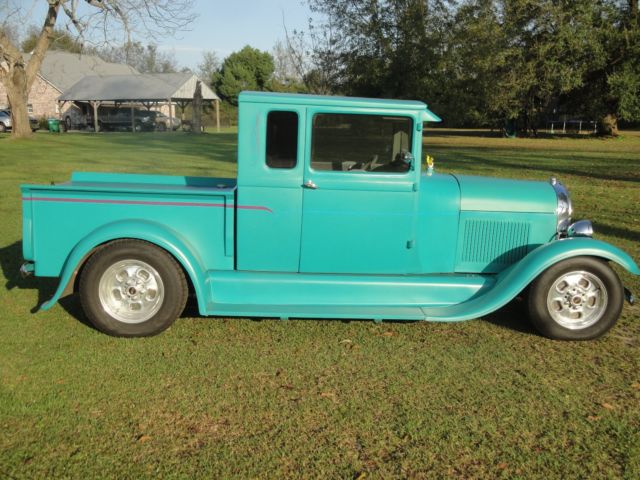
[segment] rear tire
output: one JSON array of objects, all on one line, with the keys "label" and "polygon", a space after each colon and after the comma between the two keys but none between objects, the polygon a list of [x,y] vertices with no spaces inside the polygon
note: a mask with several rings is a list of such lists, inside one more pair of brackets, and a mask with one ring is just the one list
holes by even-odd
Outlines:
[{"label": "rear tire", "polygon": [[157,126],[157,130],[160,132],[165,132],[167,129],[166,125],[163,123],[159,123]]},{"label": "rear tire", "polygon": [[0,122],[0,133],[2,133],[6,132],[7,129],[5,125],[3,124],[5,123]]},{"label": "rear tire", "polygon": [[81,305],[87,317],[97,329],[109,335],[123,337],[139,337],[155,335],[170,327],[183,310],[187,301],[188,289],[184,273],[174,258],[165,251],[150,243],[131,239],[113,241],[99,250],[90,257],[83,270],[79,286]]},{"label": "rear tire", "polygon": [[624,299],[624,290],[620,279],[607,263],[594,257],[577,257],[560,262],[544,271],[532,284],[529,294],[529,313],[531,321],[538,331],[549,338],[560,340],[588,340],[601,337],[615,325],[622,310]]}]

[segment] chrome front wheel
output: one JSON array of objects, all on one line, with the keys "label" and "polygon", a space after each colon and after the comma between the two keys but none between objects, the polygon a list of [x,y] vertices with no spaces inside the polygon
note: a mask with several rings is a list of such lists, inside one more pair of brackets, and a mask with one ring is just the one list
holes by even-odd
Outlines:
[{"label": "chrome front wheel", "polygon": [[572,330],[577,330],[587,328],[595,324],[602,316],[606,310],[608,302],[607,290],[602,280],[592,273],[585,271],[573,271],[560,276],[553,284],[549,290],[547,297],[547,307],[551,316],[559,325]]},{"label": "chrome front wheel", "polygon": [[598,338],[611,329],[618,319],[622,309],[624,300],[624,290],[618,276],[605,261],[592,257],[575,257],[555,264],[542,273],[532,284],[529,293],[529,313],[533,324],[541,333],[553,339],[570,340],[584,340]]}]

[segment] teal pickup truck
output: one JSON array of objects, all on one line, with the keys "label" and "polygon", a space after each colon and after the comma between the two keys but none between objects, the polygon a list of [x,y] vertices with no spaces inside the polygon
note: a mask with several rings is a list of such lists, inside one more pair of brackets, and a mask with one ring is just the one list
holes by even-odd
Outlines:
[{"label": "teal pickup truck", "polygon": [[592,228],[588,221],[571,222],[572,207],[568,192],[560,182],[518,181],[462,175],[437,174],[421,165],[423,123],[440,120],[423,102],[267,93],[244,92],[239,96],[238,179],[223,178],[89,173],[74,173],[70,181],[58,185],[22,185],[24,274],[59,278],[59,288],[42,309],[51,308],[63,295],[77,291],[87,317],[100,331],[117,336],[151,336],[165,330],[181,314],[190,293],[194,295],[201,315],[291,318],[323,318],[458,321],[484,316],[525,292],[531,319],[541,333],[555,339],[593,339],[606,333],[618,319],[625,299],[633,300],[608,262],[615,262],[637,276],[640,271],[630,256],[612,245],[591,238]]}]

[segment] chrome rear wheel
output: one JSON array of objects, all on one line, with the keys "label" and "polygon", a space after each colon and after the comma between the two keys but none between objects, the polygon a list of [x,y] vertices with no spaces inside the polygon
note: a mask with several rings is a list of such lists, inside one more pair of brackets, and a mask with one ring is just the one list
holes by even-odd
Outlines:
[{"label": "chrome rear wheel", "polygon": [[127,323],[138,323],[143,322],[154,316],[160,309],[164,300],[164,284],[160,275],[152,266],[140,260],[132,259],[127,259],[118,262],[107,269],[102,276],[99,283],[99,294],[101,305],[108,314],[120,321]]},{"label": "chrome rear wheel", "polygon": [[169,327],[182,312],[186,303],[188,292],[187,282],[183,271],[175,259],[164,250],[150,243],[132,239],[124,239],[115,241],[98,249],[87,261],[81,273],[79,288],[82,307],[87,317],[96,328],[110,335],[131,337],[155,335]]}]

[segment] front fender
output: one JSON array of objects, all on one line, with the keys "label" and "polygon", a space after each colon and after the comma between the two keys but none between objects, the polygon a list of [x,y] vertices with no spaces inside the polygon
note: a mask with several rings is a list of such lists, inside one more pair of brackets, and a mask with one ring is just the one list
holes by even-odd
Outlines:
[{"label": "front fender", "polygon": [[477,318],[490,313],[502,307],[512,300],[528,285],[545,270],[551,266],[563,260],[580,256],[588,256],[597,257],[616,262],[633,274],[640,275],[640,269],[629,255],[611,244],[589,238],[571,238],[556,241],[546,244],[535,249],[520,261],[500,273],[491,289],[484,292],[466,302],[448,307],[436,308],[426,312],[428,319],[444,321],[457,321]]},{"label": "front fender", "polygon": [[123,220],[103,225],[90,233],[77,243],[65,261],[62,270],[58,287],[52,298],[41,305],[40,310],[48,310],[59,300],[70,281],[80,267],[82,262],[90,253],[95,248],[110,241],[125,238],[143,240],[154,244],[170,253],[182,266],[190,278],[196,293],[200,312],[206,312],[205,277],[205,270],[197,253],[179,233],[161,224],[145,220]]}]

